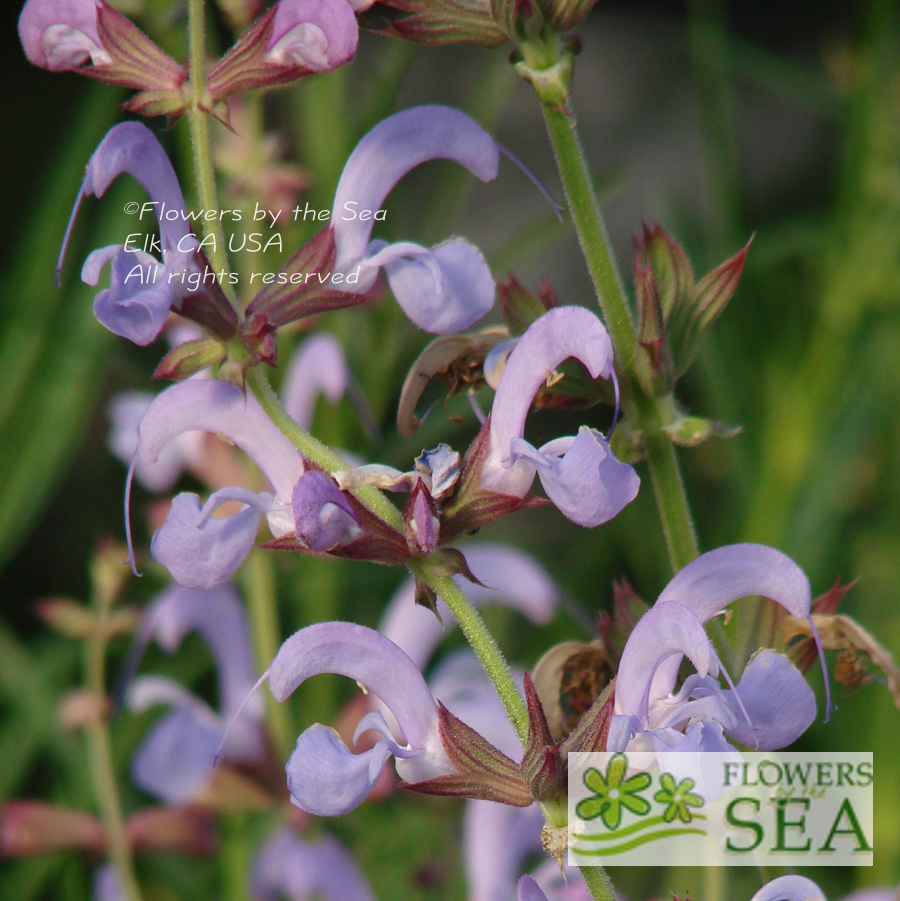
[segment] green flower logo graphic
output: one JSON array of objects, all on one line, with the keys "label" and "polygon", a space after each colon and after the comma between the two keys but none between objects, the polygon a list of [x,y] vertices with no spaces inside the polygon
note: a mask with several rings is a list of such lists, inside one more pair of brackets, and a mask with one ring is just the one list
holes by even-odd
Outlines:
[{"label": "green flower logo graphic", "polygon": [[576,808],[577,815],[584,820],[591,820],[599,816],[608,829],[613,830],[618,828],[622,820],[623,806],[638,816],[646,815],[651,809],[650,803],[639,794],[651,784],[651,776],[646,773],[639,773],[625,779],[627,760],[624,754],[618,753],[611,759],[604,774],[595,768],[589,768],[583,776],[584,783],[595,795],[579,802]]},{"label": "green flower logo graphic", "polygon": [[654,794],[654,800],[667,805],[662,815],[664,822],[672,823],[676,817],[686,824],[691,822],[694,817],[688,807],[702,807],[704,802],[702,797],[692,792],[696,781],[688,777],[676,784],[675,778],[670,773],[663,773],[660,778],[660,789]]}]

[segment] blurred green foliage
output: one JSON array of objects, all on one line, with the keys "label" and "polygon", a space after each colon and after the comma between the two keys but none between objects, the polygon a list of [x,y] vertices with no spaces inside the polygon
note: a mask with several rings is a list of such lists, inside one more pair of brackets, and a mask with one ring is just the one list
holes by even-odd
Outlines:
[{"label": "blurred green foliage", "polygon": [[[900,420],[895,410],[900,388],[900,40],[896,9],[876,0],[844,13],[779,31],[783,8],[694,0],[684,9],[598,5],[586,27],[574,102],[587,131],[602,135],[590,162],[613,207],[627,207],[628,229],[656,216],[686,247],[701,272],[756,234],[739,291],[679,392],[691,411],[743,427],[740,436],[681,453],[703,550],[741,539],[769,543],[794,556],[819,593],[839,578],[858,579],[844,606],[888,647],[900,653]],[[89,290],[76,277],[86,251],[124,236],[119,197],[133,186],[120,185],[82,218],[69,251],[61,290],[52,285],[58,246],[86,159],[116,116],[116,89],[90,85],[51,126],[39,109],[42,92],[73,90],[74,75],[45,76],[29,83],[39,135],[54,134],[30,180],[10,192],[0,311],[0,566],[4,567],[4,622],[0,627],[0,799],[29,796],[92,810],[83,743],[58,726],[57,705],[78,678],[78,648],[39,627],[30,610],[41,595],[86,593],[86,557],[103,536],[120,534],[122,469],[105,452],[105,401],[123,387],[146,388],[155,354],[122,346],[92,320]],[[469,110],[557,190],[550,151],[531,99],[506,68],[502,52],[419,50],[367,36],[352,66],[266,98],[266,122],[279,127],[295,159],[313,175],[310,203],[326,209],[348,151],[373,122],[397,108],[438,98]],[[499,277],[507,265],[533,284],[547,273],[567,302],[592,304],[570,226],[559,227],[544,207],[522,205],[523,183],[505,171],[499,187],[483,188],[447,166],[434,164],[402,186],[390,201],[389,229],[434,240],[456,229],[478,240]],[[380,429],[375,441],[357,424],[350,402],[319,410],[315,430],[324,440],[401,467],[438,436],[463,448],[475,429],[457,401],[437,410],[416,440],[397,439],[392,420],[404,374],[425,339],[387,302],[320,321],[341,339]],[[588,616],[610,605],[612,580],[624,576],[650,601],[671,577],[649,490],[615,521],[591,533],[566,527],[555,510],[535,510],[483,530],[483,537],[524,545],[549,569]],[[456,803],[398,795],[324,826],[352,845],[379,898],[419,900],[464,897]],[[876,857],[871,873],[813,872],[834,900],[858,884],[896,883],[900,874],[900,770],[893,766],[899,714],[885,689],[875,683],[844,699],[830,724],[817,723],[803,740],[805,749],[874,750],[877,762]],[[402,574],[362,564],[276,557],[283,634],[322,618],[343,617],[374,625]],[[3,863],[0,897],[23,901],[88,898],[92,861],[73,853]],[[151,899],[243,897],[244,888],[227,864],[162,855],[138,861]],[[510,658],[528,667],[554,641],[585,634],[565,613],[540,633],[495,610],[489,618]],[[624,893],[634,899],[686,888],[703,901],[698,872],[611,871]],[[317,680],[292,705],[296,725],[327,718],[350,692],[347,684]],[[127,809],[147,803],[127,778],[128,757],[152,717],[121,717],[112,726]],[[246,861],[264,827],[225,817],[220,832],[229,859]],[[634,171],[645,154],[668,165],[647,208],[635,203]],[[156,655],[146,664],[188,681],[202,679],[208,659]],[[168,141],[189,173],[185,124],[177,123]],[[23,161],[32,153],[29,128],[22,127],[6,148]],[[759,881],[751,871],[734,875],[734,899],[749,898]],[[128,597],[145,600],[164,583],[153,568]],[[638,68],[650,54],[673,76],[663,84]],[[181,23],[162,3],[147,28]],[[297,225],[284,235],[287,252],[306,236]],[[559,415],[534,428],[558,435]],[[772,116],[783,127],[755,132]],[[621,252],[628,233],[615,234]]]}]

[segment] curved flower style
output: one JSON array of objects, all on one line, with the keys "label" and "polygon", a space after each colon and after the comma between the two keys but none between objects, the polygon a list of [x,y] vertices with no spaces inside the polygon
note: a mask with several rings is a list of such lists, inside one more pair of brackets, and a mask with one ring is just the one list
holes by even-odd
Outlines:
[{"label": "curved flower style", "polygon": [[[139,656],[151,641],[156,640],[168,654],[175,654],[188,632],[196,631],[205,639],[214,659],[219,682],[220,712],[216,713],[203,701],[175,682],[160,676],[142,676],[135,679],[127,690],[126,702],[131,709],[140,711],[159,703],[170,704],[173,710],[156,724],[136,753],[132,769],[134,781],[146,791],[171,804],[183,804],[192,800],[212,775],[215,754],[225,732],[226,724],[236,715],[255,680],[247,623],[240,602],[231,588],[221,587],[212,591],[196,591],[174,586],[164,592],[147,609],[139,627],[134,653]],[[259,698],[252,698],[231,729],[226,758],[238,762],[251,761],[262,752],[262,705]]]},{"label": "curved flower style", "polygon": [[499,166],[499,148],[493,138],[468,116],[450,107],[431,105],[401,111],[378,124],[362,139],[347,161],[336,191],[332,216],[336,253],[334,271],[348,274],[359,269],[359,280],[346,286],[357,294],[371,291],[380,268],[384,268],[394,296],[408,317],[422,329],[437,334],[454,333],[468,328],[492,308],[495,295],[495,284],[485,260],[475,246],[461,238],[452,238],[429,249],[408,241],[392,244],[370,239],[375,214],[400,178],[415,167],[431,159],[448,159],[462,165],[484,182],[495,179]]},{"label": "curved flower style", "polygon": [[549,311],[530,326],[510,355],[499,382],[492,407],[488,450],[481,474],[481,488],[506,495],[523,497],[529,490],[537,473],[550,500],[572,521],[586,527],[598,526],[613,517],[636,497],[640,481],[633,468],[616,460],[603,436],[596,430],[582,426],[576,436],[557,439],[537,449],[524,439],[525,421],[533,400],[548,374],[569,357],[575,357],[583,363],[593,378],[614,379],[612,346],[608,334],[598,318],[582,307],[560,307]]},{"label": "curved flower style", "polygon": [[[734,750],[724,736],[753,747],[772,750],[788,746],[806,730],[816,715],[815,695],[800,673],[786,657],[771,650],[761,650],[750,660],[736,688],[724,691],[716,677],[722,667],[702,625],[736,599],[756,594],[774,599],[797,618],[810,617],[810,586],[804,574],[785,554],[763,545],[742,544],[723,547],[700,556],[672,578],[652,609],[639,620],[625,645],[618,670],[614,715],[609,733],[608,750],[651,749],[658,751]],[[686,654],[697,671],[673,694],[681,661]],[[829,692],[826,709],[831,708]]]},{"label": "curved flower style", "polygon": [[27,57],[32,64],[54,71],[64,71],[77,68],[89,59],[95,67],[109,64],[111,60],[101,41],[97,27],[98,3],[94,0],[28,0],[23,9],[18,22],[19,36]]},{"label": "curved flower style", "polygon": [[324,836],[314,844],[305,841],[291,829],[285,827],[279,830],[264,842],[257,855],[252,876],[253,897],[259,901],[278,901],[283,898],[293,901],[307,901],[314,898],[324,901],[375,901],[375,897],[357,868],[352,858],[339,842],[329,836]]},{"label": "curved flower style", "polygon": [[109,131],[92,156],[69,222],[60,257],[61,266],[69,236],[82,199],[87,195],[102,197],[113,181],[124,172],[133,176],[148,192],[159,224],[163,263],[141,250],[129,249],[127,245],[113,245],[93,251],[84,263],[81,277],[86,284],[96,285],[106,264],[110,263],[110,287],[97,294],[94,301],[94,314],[101,323],[116,334],[140,345],[149,344],[159,335],[172,307],[192,293],[188,273],[198,271],[194,256],[200,245],[189,228],[184,198],[173,168],[160,143],[146,127],[136,122],[124,122]]},{"label": "curved flower style", "polygon": [[282,645],[269,670],[269,685],[276,700],[283,701],[305,680],[321,673],[336,673],[355,680],[377,695],[394,715],[406,743],[403,747],[395,741],[388,725],[380,712],[369,712],[356,727],[354,742],[365,732],[374,731],[383,736],[369,750],[354,755],[332,729],[317,723],[302,733],[286,767],[292,802],[303,810],[321,816],[341,815],[357,807],[373,789],[388,758],[394,756],[399,777],[408,782],[416,782],[453,772],[453,768],[443,748],[438,729],[438,707],[418,668],[398,647],[376,631],[352,623],[331,622],[312,625],[297,632]]},{"label": "curved flower style", "polygon": [[[233,385],[211,380],[189,380],[169,387],[149,405],[138,430],[137,457],[145,463],[155,462],[168,444],[183,434],[197,429],[219,434],[247,453],[268,479],[274,493],[256,493],[240,487],[226,488],[215,492],[202,507],[196,494],[181,493],[175,499],[166,522],[152,539],[151,553],[182,586],[209,589],[231,578],[253,545],[260,520],[266,514],[270,530],[276,538],[295,530],[291,504],[294,487],[305,470],[302,455],[276,427],[251,395],[245,396]],[[245,505],[238,513],[220,518],[209,518],[220,505],[234,499]]]}]

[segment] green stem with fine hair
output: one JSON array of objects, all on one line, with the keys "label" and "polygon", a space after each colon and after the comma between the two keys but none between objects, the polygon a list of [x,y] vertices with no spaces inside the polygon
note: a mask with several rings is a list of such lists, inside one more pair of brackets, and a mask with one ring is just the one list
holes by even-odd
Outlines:
[{"label": "green stem with fine hair", "polygon": [[[280,649],[281,637],[277,612],[277,587],[271,554],[254,549],[241,570],[242,583],[248,606],[257,660],[260,671],[267,669]],[[266,721],[276,751],[281,759],[288,760],[293,750],[296,737],[290,718],[290,708],[285,704],[279,703],[270,692],[266,692]]]},{"label": "green stem with fine hair", "polygon": [[[261,365],[251,368],[247,376],[247,384],[265,412],[276,426],[307,459],[331,473],[348,468],[347,462],[326,445],[299,427],[295,421],[287,414],[269,382]],[[389,525],[402,532],[403,524],[400,512],[379,490],[369,487],[354,489],[352,493],[376,515]]]},{"label": "green stem with fine hair", "polygon": [[608,328],[620,369],[626,375],[633,375],[636,351],[636,341],[632,315],[626,299],[622,282],[617,269],[605,224],[600,211],[582,147],[574,114],[567,108],[541,101],[546,126],[550,137],[572,218],[601,309]]},{"label": "green stem with fine hair", "polygon": [[[86,728],[91,775],[99,807],[110,858],[116,868],[127,901],[141,901],[142,896],[136,876],[133,858],[118,791],[106,715],[98,715],[95,721],[89,723]],[[86,689],[99,707],[106,705],[106,660],[109,608],[112,600],[95,588],[94,603],[97,614],[96,628],[86,644],[84,675]]]},{"label": "green stem with fine hair", "polygon": [[616,894],[612,883],[605,869],[601,866],[581,866],[579,868],[591,894],[593,901],[616,901]]},{"label": "green stem with fine hair", "polygon": [[[206,59],[205,46],[204,0],[190,0],[188,11],[189,55],[191,102],[187,114],[191,134],[196,191],[201,207],[205,211],[219,211],[218,196],[211,151],[208,110],[204,108],[205,74]],[[232,306],[238,307],[227,275],[230,271],[225,249],[226,245],[220,217],[215,215],[208,218],[203,216],[205,235],[211,240],[203,245],[203,249],[219,277],[219,281]]]},{"label": "green stem with fine hair", "polygon": [[530,82],[541,102],[544,118],[580,244],[611,339],[623,385],[623,407],[635,431],[641,433],[658,509],[673,569],[678,570],[698,555],[697,541],[674,447],[669,436],[660,428],[666,424],[664,409],[673,403],[671,398],[649,399],[639,393],[636,365],[638,346],[632,312],[628,304],[590,175],[569,96],[573,61],[570,51],[550,41],[521,47],[523,59],[517,66],[520,75]]},{"label": "green stem with fine hair", "polygon": [[439,575],[427,561],[413,559],[407,564],[414,575],[434,590],[444,601],[456,619],[464,635],[479,659],[496,690],[521,741],[525,744],[528,734],[528,717],[524,702],[512,677],[509,666],[502,652],[478,611],[465,596],[451,577]]}]

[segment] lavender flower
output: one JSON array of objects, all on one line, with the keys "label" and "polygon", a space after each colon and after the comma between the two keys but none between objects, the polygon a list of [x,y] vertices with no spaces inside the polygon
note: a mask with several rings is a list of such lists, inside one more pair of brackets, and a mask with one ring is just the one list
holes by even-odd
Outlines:
[{"label": "lavender flower", "polygon": [[[197,494],[182,493],[176,496],[165,525],[152,537],[151,552],[183,586],[204,589],[221,584],[236,572],[253,545],[261,517],[266,516],[270,530],[277,538],[295,530],[291,502],[294,488],[305,469],[303,458],[289,440],[279,431],[252,396],[245,396],[235,386],[212,380],[191,380],[171,386],[150,404],[140,424],[137,457],[145,463],[155,462],[165,447],[179,436],[196,429],[222,435],[249,455],[266,476],[274,492],[254,492],[240,486],[217,490],[202,506]],[[211,518],[216,509],[230,499],[244,504],[240,512],[221,518]]]},{"label": "lavender flower", "polygon": [[[102,197],[113,181],[123,173],[131,174],[150,195],[153,209],[158,218],[162,261],[143,251],[123,245],[114,245],[94,250],[84,263],[81,277],[86,284],[96,285],[106,264],[110,264],[110,287],[96,294],[93,311],[101,323],[116,334],[140,345],[149,344],[159,335],[172,308],[194,291],[187,276],[198,270],[194,257],[200,246],[188,223],[184,198],[175,173],[162,147],[150,131],[140,123],[125,122],[111,129],[93,154],[72,213],[60,257],[60,267],[71,230],[82,199],[87,195]],[[164,210],[175,215],[164,215]]]},{"label": "lavender flower", "polygon": [[374,896],[348,852],[333,837],[324,836],[314,843],[305,841],[291,829],[286,827],[277,831],[264,842],[257,855],[253,869],[252,882],[253,897],[259,901],[275,901],[284,897],[290,901],[308,901],[313,898],[329,901],[376,901]]},{"label": "lavender flower", "polygon": [[594,378],[614,379],[612,346],[607,332],[597,317],[582,307],[560,307],[549,311],[530,326],[510,355],[498,385],[491,412],[488,454],[482,469],[481,487],[500,494],[524,498],[537,474],[550,500],[572,521],[587,528],[600,525],[613,517],[636,496],[640,479],[631,467],[616,460],[605,438],[596,430],[583,425],[576,436],[556,439],[537,449],[524,439],[525,420],[535,396],[549,373],[571,356],[580,360]]},{"label": "lavender flower", "polygon": [[385,703],[399,725],[405,744],[398,744],[380,712],[370,712],[358,723],[353,741],[369,730],[382,736],[369,750],[353,754],[332,729],[317,723],[302,733],[286,767],[292,802],[305,811],[322,816],[342,815],[359,805],[373,789],[387,760],[394,756],[399,777],[413,783],[454,771],[443,748],[438,730],[438,707],[421,673],[405,653],[378,632],[352,623],[332,622],[315,624],[297,632],[282,645],[269,670],[269,685],[277,701],[283,701],[306,679],[321,673],[336,673],[358,681]]},{"label": "lavender flower", "polygon": [[492,308],[495,295],[495,282],[479,250],[463,238],[452,238],[430,249],[408,242],[389,244],[381,240],[370,241],[374,218],[394,185],[411,169],[431,159],[448,159],[462,165],[483,181],[490,181],[498,175],[499,145],[473,120],[458,110],[437,105],[418,107],[400,112],[379,123],[363,138],[346,163],[337,188],[332,215],[336,253],[334,271],[349,274],[359,271],[358,281],[347,284],[347,290],[364,294],[372,289],[380,269],[384,269],[395,298],[409,318],[423,330],[440,334],[464,331]]},{"label": "lavender flower", "polygon": [[[704,554],[680,571],[668,584],[654,606],[638,621],[623,650],[616,681],[615,712],[610,728],[608,750],[700,751],[733,751],[725,736],[752,747],[772,750],[788,746],[807,729],[816,716],[816,701],[811,688],[787,657],[770,650],[760,650],[749,662],[738,685],[724,690],[716,677],[722,667],[702,625],[737,599],[754,594],[772,598],[798,618],[810,617],[810,585],[798,566],[781,552],[761,545],[743,544],[724,547]],[[680,664],[686,654],[697,671],[673,694]],[[830,711],[830,693],[825,708]]]},{"label": "lavender flower", "polygon": [[[203,701],[175,682],[160,676],[142,676],[135,679],[128,689],[126,700],[131,709],[140,711],[161,702],[173,708],[151,731],[135,755],[132,772],[135,780],[144,790],[171,804],[183,804],[192,800],[212,774],[215,754],[225,732],[226,723],[236,716],[256,679],[247,624],[241,605],[231,587],[221,587],[212,591],[196,591],[174,586],[164,592],[147,609],[139,627],[134,653],[139,657],[151,641],[156,640],[168,654],[175,654],[188,632],[197,631],[207,643],[215,661],[220,697],[219,712],[214,711]],[[255,696],[242,711],[231,729],[226,758],[236,762],[250,761],[262,752],[262,705]]]}]

